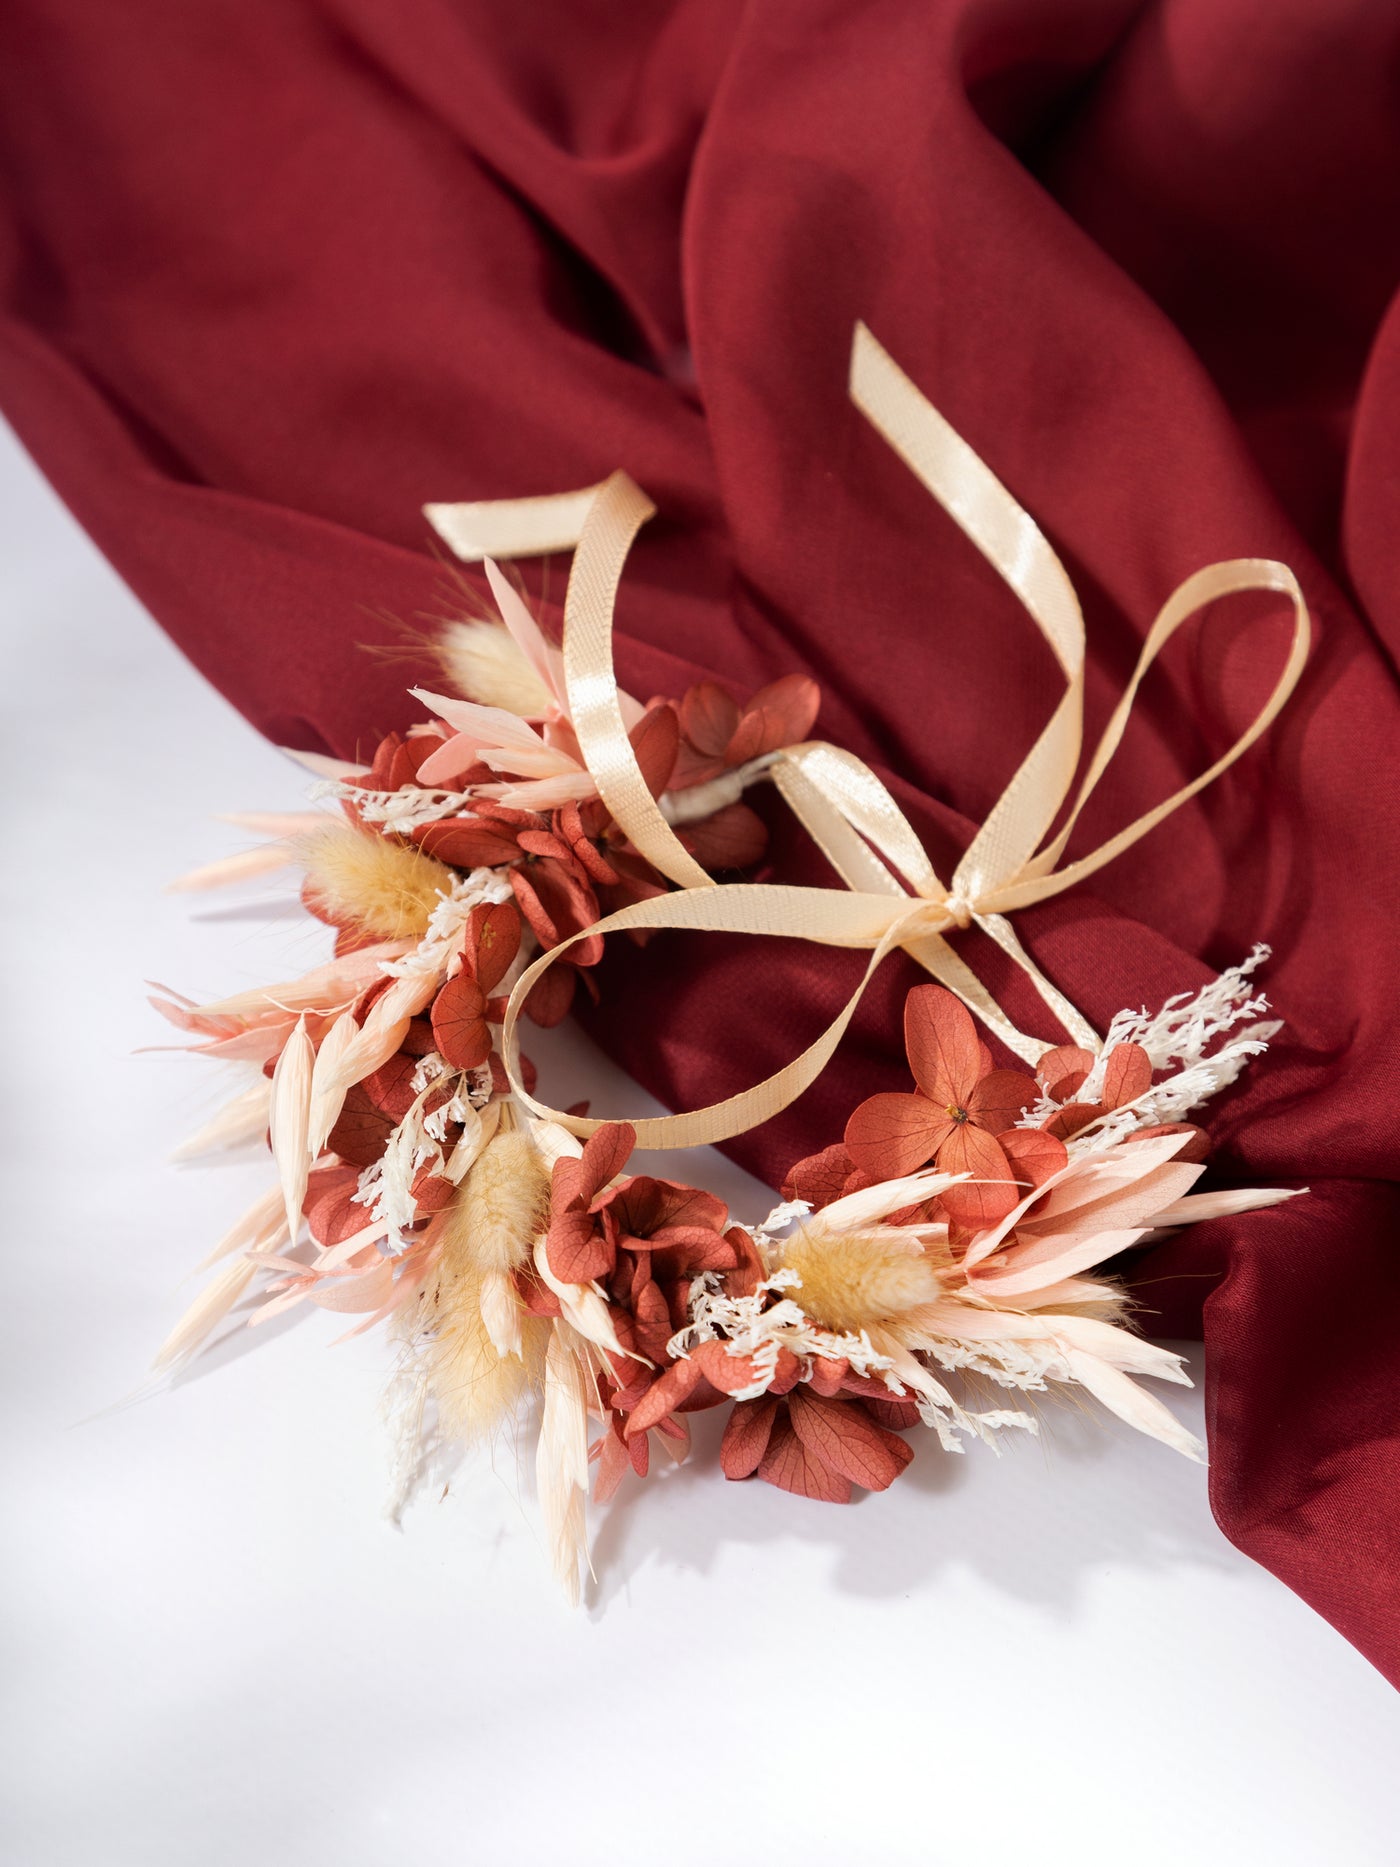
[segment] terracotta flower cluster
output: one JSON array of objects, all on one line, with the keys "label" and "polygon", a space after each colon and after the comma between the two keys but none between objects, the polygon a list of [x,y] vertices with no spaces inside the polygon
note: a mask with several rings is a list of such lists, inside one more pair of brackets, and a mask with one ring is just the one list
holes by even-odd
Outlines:
[{"label": "terracotta flower cluster", "polygon": [[[587,1514],[663,1452],[684,1456],[691,1412],[726,1407],[721,1470],[828,1503],[888,1487],[911,1460],[906,1431],[923,1424],[947,1447],[1036,1424],[1021,1404],[986,1405],[1074,1383],[1131,1424],[1191,1454],[1196,1442],[1134,1376],[1181,1380],[1179,1360],[1123,1328],[1121,1293],[1098,1269],[1157,1229],[1286,1195],[1193,1195],[1205,1138],[1185,1116],[1263,1047],[1246,964],[1188,1002],[1114,1021],[1102,1051],[1048,1050],[1034,1073],[997,1064],[962,1005],[938,985],[911,991],[903,1020],[913,1088],[878,1093],[853,1110],[842,1140],[792,1167],[781,1206],[761,1224],[741,1223],[708,1191],[630,1170],[635,1131],[604,1124],[584,1143],[516,1100],[500,1052],[508,997],[533,954],[582,935],[525,998],[525,1015],[544,1026],[562,1019],[601,958],[600,918],[668,887],[613,822],[579,751],[556,649],[493,567],[501,624],[463,623],[448,644],[455,695],[422,694],[434,719],[381,742],[367,767],[318,762],[319,795],[338,809],[250,820],[273,841],[191,878],[198,887],[296,866],[306,907],[335,931],[333,958],[303,976],[204,1005],[166,992],[154,1002],[203,1054],[249,1067],[252,1079],[194,1147],[268,1139],[278,1181],[215,1249],[223,1266],[166,1342],[162,1366],[192,1355],[259,1278],[254,1324],[304,1301],[391,1330],[400,1350],[396,1506],[420,1483],[440,1442],[479,1439],[526,1415],[537,1418],[537,1489],[558,1576],[577,1595]],[[814,683],[794,676],[741,701],[707,681],[676,701],[619,699],[638,769],[684,842],[710,873],[752,870],[764,857],[764,825],[741,795],[777,751],[807,737],[819,703]]]},{"label": "terracotta flower cluster", "polygon": [[[768,1273],[751,1231],[729,1223],[725,1203],[699,1189],[645,1175],[623,1175],[636,1135],[628,1124],[607,1124],[596,1131],[577,1159],[566,1157],[555,1164],[546,1251],[553,1276],[566,1283],[594,1282],[606,1296],[618,1348],[603,1355],[596,1377],[596,1411],[605,1427],[589,1454],[600,1465],[593,1492],[595,1503],[610,1499],[628,1470],[647,1475],[652,1432],[675,1448],[688,1442],[684,1414],[728,1404],[761,1380],[763,1396],[733,1403],[721,1448],[721,1469],[732,1480],[757,1475],[785,1490],[830,1501],[849,1501],[854,1485],[883,1490],[913,1455],[888,1427],[914,1425],[918,1409],[879,1383],[853,1374],[844,1358],[816,1358],[809,1370],[790,1349],[781,1350],[767,1374],[716,1339],[679,1351],[675,1340],[689,1326],[692,1285],[703,1275],[716,1278],[729,1298],[754,1298]],[[560,1304],[536,1281],[526,1280],[521,1293],[534,1313],[560,1316]]]},{"label": "terracotta flower cluster", "polygon": [[[796,1164],[783,1187],[786,1195],[820,1207],[839,1194],[911,1174],[930,1164],[942,1173],[965,1176],[920,1210],[939,1213],[957,1233],[967,1233],[996,1223],[1015,1207],[1027,1186],[1040,1186],[1068,1165],[1067,1141],[1089,1129],[1106,1114],[1139,1101],[1151,1088],[1154,1067],[1145,1049],[1129,1040],[1116,1045],[1106,1058],[1093,1099],[1080,1100],[1098,1059],[1085,1049],[1068,1045],[1046,1051],[1033,1074],[1016,1068],[996,1067],[965,1008],[947,990],[929,985],[908,994],[904,1015],[905,1049],[915,1084],[913,1092],[885,1092],[866,1099],[851,1114],[842,1142]],[[1179,1159],[1205,1160],[1207,1139],[1194,1124],[1174,1123],[1141,1128],[1137,1138],[1173,1133],[1183,1138]],[[1027,1110],[1049,1107],[1029,1124]]]}]

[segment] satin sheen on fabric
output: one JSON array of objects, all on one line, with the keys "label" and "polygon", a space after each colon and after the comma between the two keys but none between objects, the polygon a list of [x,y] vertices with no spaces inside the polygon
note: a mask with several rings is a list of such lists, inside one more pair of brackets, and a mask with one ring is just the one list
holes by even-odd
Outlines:
[{"label": "satin sheen on fabric", "polygon": [[[849,331],[862,316],[1049,536],[1085,602],[1087,730],[1101,729],[1165,595],[1200,565],[1241,555],[1280,559],[1299,573],[1319,638],[1299,689],[1264,744],[1083,889],[1019,913],[1016,928],[1039,964],[1100,1029],[1116,1009],[1188,989],[1267,939],[1269,995],[1288,1027],[1212,1124],[1221,1177],[1311,1184],[1310,1199],[1197,1229],[1145,1252],[1131,1269],[1150,1330],[1206,1335],[1212,1498],[1220,1524],[1400,1682],[1400,1080],[1396,1059],[1400,575],[1400,121],[1391,92],[1400,20],[1389,0],[1059,0],[913,0],[496,7],[479,0],[209,0],[177,10],[146,0],[12,0],[0,19],[0,406],[96,541],[197,665],[275,740],[350,755],[414,715],[403,689],[426,668],[357,652],[463,600],[427,547],[421,505],[578,489],[624,467],[659,507],[632,554],[618,605],[617,668],[633,693],[672,693],[705,673],[748,687],[802,669],[824,685],[820,733],[871,764],[947,874],[1053,708],[1061,677],[1004,587],[845,399]],[[671,1107],[699,1107],[754,1083],[812,1040],[850,994],[861,956],[797,944],[671,933],[605,962],[600,1040]],[[1069,850],[1088,849],[1211,761],[1258,708],[1285,649],[1278,602],[1256,603],[1255,626],[1193,624],[1164,655]],[[891,959],[822,1079],[733,1153],[768,1178],[839,1134],[856,1100],[903,1084],[898,1007],[917,970]],[[1010,961],[975,931],[956,938],[1013,1020],[1044,1015]],[[773,799],[773,880],[829,884],[833,875]],[[525,571],[536,594],[562,595],[564,561]]]}]

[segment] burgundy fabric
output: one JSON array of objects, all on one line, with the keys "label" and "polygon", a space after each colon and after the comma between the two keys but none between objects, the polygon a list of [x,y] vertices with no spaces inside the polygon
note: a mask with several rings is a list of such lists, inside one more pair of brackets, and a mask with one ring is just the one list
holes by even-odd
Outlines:
[{"label": "burgundy fabric", "polygon": [[[1400,18],[1390,0],[867,0],[867,4],[449,0],[11,0],[0,16],[0,405],[86,527],[195,663],[276,740],[351,754],[408,717],[409,663],[356,652],[461,599],[428,549],[421,502],[563,489],[626,466],[662,509],[635,552],[620,605],[622,675],[638,693],[674,692],[703,669],[744,687],[802,668],[824,683],[823,732],[872,761],[896,787],[945,872],[1054,705],[1056,672],[1019,606],[845,400],[845,359],[859,315],[1037,517],[1071,569],[1089,617],[1089,714],[1103,720],[1158,604],[1185,574],[1224,556],[1280,556],[1304,579],[1321,637],[1302,687],[1267,743],[1085,890],[1019,917],[1026,944],[1092,1019],[1192,987],[1266,938],[1284,1037],[1213,1122],[1224,1177],[1312,1184],[1308,1200],[1189,1233],[1145,1256],[1137,1285],[1164,1333],[1205,1328],[1214,1508],[1224,1529],[1400,1680],[1400,1220],[1396,1191],[1396,652],[1400,627],[1400,119],[1393,98]],[[670,935],[608,963],[601,1040],[673,1106],[711,1101],[787,1060],[845,997],[855,955]],[[1075,842],[1082,849],[1168,791],[1228,742],[1280,664],[1284,621],[1267,602],[1239,602],[1172,647]],[[897,1005],[913,974],[889,964],[823,1082],[734,1153],[770,1178],[838,1133],[859,1096],[900,1082]],[[1022,1023],[1042,1022],[995,952],[970,935],[964,948]],[[820,862],[775,812],[775,872],[822,878]]]}]

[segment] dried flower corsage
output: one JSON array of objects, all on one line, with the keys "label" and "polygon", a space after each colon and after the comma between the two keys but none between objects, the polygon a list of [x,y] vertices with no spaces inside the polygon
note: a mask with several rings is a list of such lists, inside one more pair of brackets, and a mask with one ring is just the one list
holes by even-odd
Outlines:
[{"label": "dried flower corsage", "polygon": [[[1034,524],[860,326],[853,355],[852,399],[1019,593],[1065,669],[1067,695],[945,888],[884,785],[848,753],[809,739],[820,695],[805,677],[782,678],[742,703],[713,682],[641,706],[612,678],[611,603],[629,543],[651,507],[623,474],[585,495],[428,511],[460,556],[483,559],[501,619],[448,625],[440,653],[453,694],[419,693],[432,718],[382,742],[368,768],[316,759],[318,811],[241,820],[273,840],[185,879],[200,888],[294,866],[306,908],[335,932],[332,958],[306,975],[202,1006],[167,991],[152,1001],[201,1054],[242,1064],[254,1077],[190,1150],[268,1136],[277,1182],[214,1251],[225,1264],[160,1350],[165,1369],[192,1356],[248,1294],[253,1325],[305,1301],[392,1330],[398,1342],[396,1512],[442,1442],[472,1442],[536,1413],[538,1496],[558,1577],[575,1599],[587,1553],[586,1512],[660,1453],[684,1456],[691,1411],[725,1407],[722,1472],[829,1502],[888,1487],[913,1456],[906,1432],[922,1423],[946,1450],[1038,1424],[1025,1398],[1076,1385],[1133,1426],[1194,1458],[1202,1449],[1138,1377],[1185,1381],[1179,1358],[1132,1332],[1121,1287],[1102,1268],[1160,1230],[1291,1198],[1283,1189],[1195,1194],[1208,1143],[1195,1117],[1276,1030],[1251,979],[1265,948],[1194,995],[1118,1015],[1102,1038],[1033,965],[1006,916],[1091,874],[1241,754],[1284,703],[1307,653],[1307,609],[1286,567],[1254,560],[1209,567],[1181,587],[1150,630],[1138,672],[1054,838],[1080,753],[1084,627],[1063,569]],[[860,994],[817,1042],[769,1081],[708,1110],[623,1124],[540,1102],[516,1023],[556,1024],[592,981],[607,933],[683,927],[817,939],[870,951],[867,979],[889,950],[909,952],[936,980],[907,994],[903,1023],[911,1086],[854,1107],[840,1139],[790,1168],[779,1206],[760,1223],[739,1223],[710,1192],[638,1171],[633,1149],[725,1139],[786,1106],[832,1055]],[[1295,625],[1287,666],[1254,724],[1212,769],[1090,855],[1061,865],[1074,818],[1116,747],[1138,680],[1179,623],[1214,596],[1261,587],[1289,598]],[[742,795],[771,781],[818,841],[846,887],[798,890],[740,879],[763,856],[765,829]],[[1070,1042],[1035,1039],[1013,1026],[945,937],[975,921],[1025,970]],[[550,641],[486,552],[503,521],[518,553],[577,545],[560,646]],[[997,1064],[977,1021],[1024,1067]]]}]

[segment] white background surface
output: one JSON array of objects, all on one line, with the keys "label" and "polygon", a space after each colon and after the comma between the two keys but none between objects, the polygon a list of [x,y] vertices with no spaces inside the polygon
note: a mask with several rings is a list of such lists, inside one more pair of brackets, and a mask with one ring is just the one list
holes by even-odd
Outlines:
[{"label": "white background surface", "polygon": [[[950,1459],[928,1439],[892,1492],[841,1510],[718,1477],[715,1421],[699,1415],[694,1465],[625,1490],[596,1533],[597,1590],[571,1613],[548,1580],[525,1467],[506,1443],[392,1530],[381,1519],[386,1452],[378,1414],[390,1353],[377,1336],[329,1348],[344,1319],[304,1310],[280,1333],[242,1333],[169,1390],[121,1407],[195,1283],[180,1282],[269,1178],[265,1161],[175,1170],[166,1156],[218,1104],[222,1072],[202,1059],[131,1053],[173,1035],[143,1004],[144,976],[208,996],[299,970],[319,957],[325,934],[270,889],[226,903],[161,894],[170,877],[239,843],[214,812],[297,807],[305,780],[191,671],[100,559],[17,448],[0,432],[0,623],[4,647],[3,1160],[4,1664],[2,1860],[10,1867],[456,1864],[949,1863],[1156,1867],[1156,1863],[1387,1864],[1400,1857],[1400,1696],[1299,1600],[1224,1542],[1208,1514],[1204,1471],[1109,1424],[1057,1413],[1048,1441]],[[584,1093],[595,1061],[575,1034],[531,1046],[557,1103]],[[689,1156],[690,1175],[758,1218],[767,1195],[717,1156]],[[1169,1395],[1200,1432],[1200,1398]]]}]

